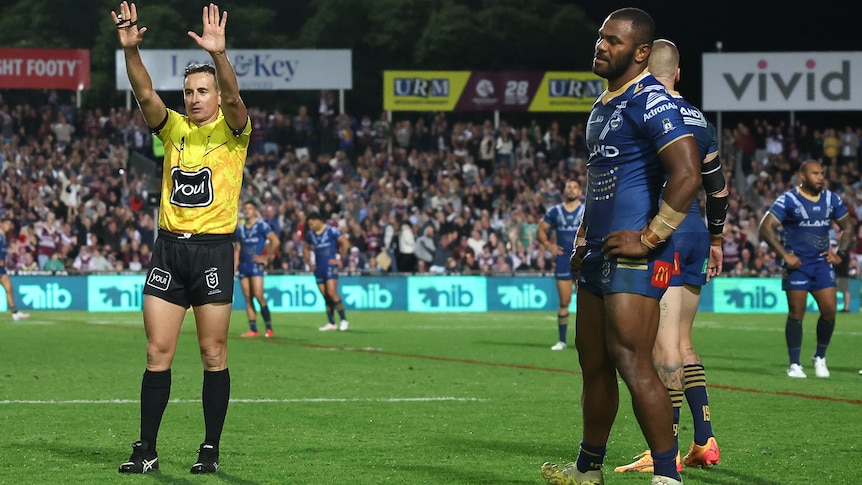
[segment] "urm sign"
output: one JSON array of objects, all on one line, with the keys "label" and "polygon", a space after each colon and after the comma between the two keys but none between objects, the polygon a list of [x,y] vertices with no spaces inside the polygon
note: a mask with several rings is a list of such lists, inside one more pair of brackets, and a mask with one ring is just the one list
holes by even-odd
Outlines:
[{"label": "urm sign", "polygon": [[395,96],[411,96],[424,98],[433,97],[448,97],[450,92],[449,79],[444,78],[436,79],[408,78],[396,78],[394,82],[394,92]]}]

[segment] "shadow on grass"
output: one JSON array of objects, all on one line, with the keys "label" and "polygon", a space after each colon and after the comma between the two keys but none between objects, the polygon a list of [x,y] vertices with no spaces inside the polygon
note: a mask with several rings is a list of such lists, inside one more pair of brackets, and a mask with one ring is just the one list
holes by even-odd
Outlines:
[{"label": "shadow on grass", "polygon": [[[453,451],[462,452],[468,452],[480,449],[509,454],[516,456],[525,457],[526,461],[535,462],[535,475],[515,480],[494,479],[486,474],[477,472],[470,473],[460,470],[438,466],[430,466],[416,467],[416,470],[441,479],[456,477],[468,483],[537,483],[541,463],[548,461],[563,463],[574,460],[574,454],[577,450],[572,451],[572,457],[560,457],[560,451],[567,448],[560,446],[554,446],[547,443],[535,443],[514,441],[492,440],[446,439],[446,443]],[[714,485],[724,485],[734,483],[750,485],[784,485],[780,482],[755,476],[726,468],[714,467],[706,470],[689,470],[683,474],[684,480],[690,480],[694,483],[700,483]]]},{"label": "shadow on grass", "polygon": [[537,471],[536,477],[531,477],[520,479],[509,479],[503,478],[494,473],[476,469],[470,471],[454,467],[447,467],[444,465],[423,465],[421,466],[399,466],[399,471],[415,472],[418,478],[422,476],[426,477],[427,481],[419,479],[415,483],[449,483],[454,482],[478,484],[537,484],[537,478],[541,478]]},{"label": "shadow on grass", "polygon": [[783,378],[786,367],[780,364],[772,366],[753,368],[749,367],[747,368],[736,366],[725,366],[710,364],[706,372],[723,372],[738,373],[767,376],[779,378]]},{"label": "shadow on grass", "polygon": [[[29,449],[36,453],[42,453],[47,452],[49,455],[62,458],[74,463],[86,462],[98,467],[106,468],[106,482],[111,481],[107,477],[121,476],[114,465],[118,466],[124,460],[125,452],[117,452],[116,457],[112,450],[109,454],[104,448],[98,447],[87,448],[79,446],[69,446],[65,443],[59,442],[50,442],[48,443],[8,443],[13,447],[23,449]],[[170,463],[171,470],[167,473],[161,470],[146,475],[157,482],[168,484],[190,484],[198,482],[184,477],[174,475],[182,473],[192,475],[184,465],[176,468]],[[235,476],[222,470],[214,475],[221,481],[229,483],[257,485],[257,482]],[[116,463],[111,462],[112,458]]]},{"label": "shadow on grass", "polygon": [[698,483],[723,485],[730,483],[737,483],[749,485],[783,485],[782,482],[757,477],[725,468],[712,468],[708,470],[688,471],[683,473],[684,479],[694,481]]},{"label": "shadow on grass", "polygon": [[[537,349],[547,348],[550,352],[550,347],[556,342],[551,342],[550,344],[530,343],[525,342],[503,341],[493,341],[481,340],[476,342],[476,344],[510,347],[533,348],[539,348]],[[574,351],[574,346],[570,348]]]},{"label": "shadow on grass", "polygon": [[[555,445],[551,443],[539,443],[520,441],[487,440],[475,439],[471,440],[447,438],[444,443],[453,450],[467,453],[474,452],[478,449],[508,454],[519,457],[523,457],[525,461],[535,463],[536,476],[539,476],[541,464],[547,461],[566,462],[574,460],[577,452],[577,448],[572,449],[570,445]],[[561,451],[568,452],[571,456],[560,456]]]}]

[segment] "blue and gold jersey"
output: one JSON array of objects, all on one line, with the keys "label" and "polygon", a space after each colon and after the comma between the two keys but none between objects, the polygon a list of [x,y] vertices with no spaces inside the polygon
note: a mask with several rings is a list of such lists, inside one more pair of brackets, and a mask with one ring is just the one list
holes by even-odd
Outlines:
[{"label": "blue and gold jersey", "polygon": [[648,72],[644,72],[618,90],[604,93],[593,105],[586,130],[586,140],[590,155],[587,165],[588,175],[584,221],[588,247],[595,248],[601,247],[603,238],[613,231],[626,229],[640,231],[657,212],[664,179],[666,175],[658,154],[669,145],[684,137],[692,136],[690,129],[685,125],[679,106],[661,83]]},{"label": "blue and gold jersey", "polygon": [[822,190],[816,201],[808,198],[801,193],[797,187],[779,196],[768,211],[781,222],[784,229],[784,247],[799,257],[803,264],[824,259],[821,254],[829,250],[830,232],[831,221],[840,219],[848,215],[848,210],[838,195],[826,189]]},{"label": "blue and gold jersey", "polygon": [[8,249],[8,242],[4,234],[0,233],[0,264],[5,265]]},{"label": "blue and gold jersey", "polygon": [[240,246],[240,264],[245,263],[251,263],[254,256],[262,254],[267,242],[267,235],[273,232],[270,225],[262,220],[257,220],[250,228],[244,224],[238,225],[236,232],[236,239]]},{"label": "blue and gold jersey", "polygon": [[330,259],[335,259],[338,252],[339,246],[338,239],[342,236],[339,230],[327,224],[319,235],[309,228],[306,232],[305,237],[306,242],[313,248],[315,256],[315,263],[318,269],[328,265]]},{"label": "blue and gold jersey", "polygon": [[556,245],[562,247],[566,258],[571,254],[578,229],[582,221],[584,210],[584,204],[580,204],[574,211],[570,212],[566,210],[563,203],[554,206],[549,209],[544,216],[543,221],[549,225],[551,230],[554,231],[556,238]]},{"label": "blue and gold jersey", "polygon": [[[685,124],[690,130],[696,141],[702,165],[708,159],[712,160],[716,156],[718,156],[717,129],[704,115],[700,110],[682,97],[678,92],[672,91],[671,95],[679,106]],[[696,196],[689,211],[689,215],[678,228],[677,232],[695,232],[706,231],[706,226],[702,219],[700,207]],[[721,171],[720,165],[715,169]],[[709,175],[702,171],[703,176]]]}]

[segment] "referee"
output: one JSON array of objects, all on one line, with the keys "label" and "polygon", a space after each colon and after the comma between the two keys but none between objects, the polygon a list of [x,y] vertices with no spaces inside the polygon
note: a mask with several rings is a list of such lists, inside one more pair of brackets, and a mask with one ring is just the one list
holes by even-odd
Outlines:
[{"label": "referee", "polygon": [[171,369],[181,327],[188,308],[193,308],[204,373],[202,394],[205,435],[190,473],[215,473],[218,469],[219,443],[229,402],[230,377],[227,365],[227,339],[233,293],[234,241],[242,179],[251,130],[247,109],[240,97],[236,74],[226,55],[225,28],[228,15],[212,3],[202,9],[202,35],[189,31],[188,35],[212,57],[212,64],[189,65],[185,70],[183,85],[185,116],[167,108],[157,93],[138,49],[148,28],[139,26],[137,5],[122,1],[118,12],[111,13],[124,54],[128,77],[145,121],[165,146],[158,235],[144,288],[143,317],[147,340],[147,363],[141,386],[141,440],[134,442],[131,457],[119,467],[119,473],[145,473],[158,469],[157,434],[170,395]]}]

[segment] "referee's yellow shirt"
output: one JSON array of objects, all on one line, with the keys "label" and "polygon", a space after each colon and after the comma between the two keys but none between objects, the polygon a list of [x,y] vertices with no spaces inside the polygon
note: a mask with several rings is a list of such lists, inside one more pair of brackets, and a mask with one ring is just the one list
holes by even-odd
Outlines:
[{"label": "referee's yellow shirt", "polygon": [[251,121],[247,121],[245,128],[239,135],[235,135],[227,124],[220,109],[216,121],[199,127],[174,110],[168,109],[168,118],[165,125],[157,135],[165,147],[159,220],[159,228],[180,234],[234,234],[237,223],[244,166],[250,141]]}]

